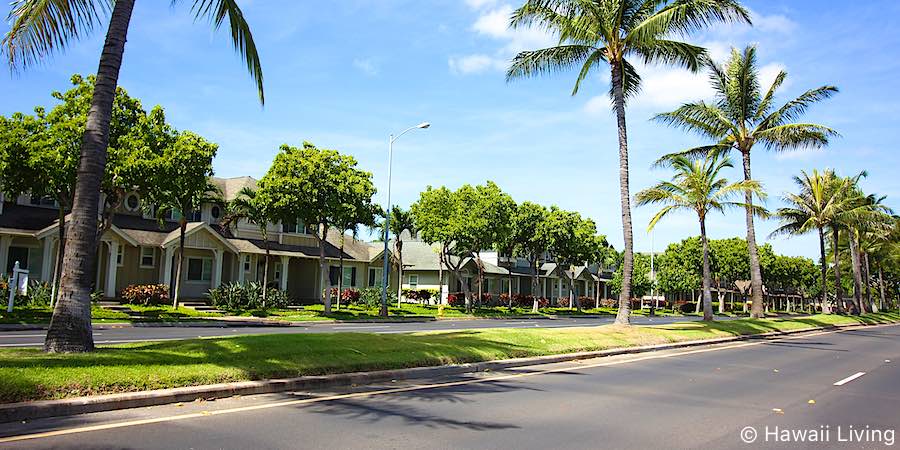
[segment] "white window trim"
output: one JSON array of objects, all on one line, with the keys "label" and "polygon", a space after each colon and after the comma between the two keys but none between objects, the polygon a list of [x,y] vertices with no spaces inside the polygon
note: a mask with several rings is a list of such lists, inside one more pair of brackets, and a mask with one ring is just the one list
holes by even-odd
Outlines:
[{"label": "white window trim", "polygon": [[[154,268],[156,265],[156,252],[154,247],[149,247],[141,246],[140,249],[140,261],[139,259],[140,268]],[[146,266],[144,263],[145,250],[150,250],[151,264]]]},{"label": "white window trim", "polygon": [[249,254],[244,254],[244,258],[242,262],[241,261],[242,267],[245,273],[250,273],[252,270],[252,256]]},{"label": "white window trim", "polygon": [[[408,285],[410,289],[418,289],[419,281],[419,275],[417,274],[412,274],[408,275]],[[415,279],[415,283],[413,283],[413,279]]]},{"label": "white window trim", "polygon": [[[344,266],[343,271],[341,275],[341,279],[342,285],[345,289],[348,288],[355,288],[356,284],[353,283],[353,279],[352,275],[354,267],[350,266]],[[349,283],[344,283],[345,278],[349,278]]]},{"label": "white window trim", "polygon": [[119,267],[123,267],[124,265],[124,258],[125,256],[124,245],[120,244],[117,246],[116,257],[116,266]]},{"label": "white window trim", "polygon": [[[127,194],[123,202],[124,207],[126,211],[133,212],[140,210],[141,204],[141,200],[139,196],[135,193],[133,192],[128,194]],[[136,197],[138,199],[138,203],[136,207],[133,208],[128,205],[128,199],[132,197]]]}]

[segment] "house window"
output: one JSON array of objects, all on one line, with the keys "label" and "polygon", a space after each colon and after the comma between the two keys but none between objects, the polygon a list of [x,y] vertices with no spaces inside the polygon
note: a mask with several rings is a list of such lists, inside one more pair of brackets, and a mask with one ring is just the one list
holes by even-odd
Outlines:
[{"label": "house window", "polygon": [[340,266],[329,266],[329,282],[331,286],[337,286],[341,276]]},{"label": "house window", "polygon": [[122,245],[118,245],[117,247],[116,258],[116,262],[117,266],[121,266],[120,267],[124,265],[124,246]]},{"label": "house window", "polygon": [[49,196],[36,196],[32,195],[30,199],[30,204],[37,206],[55,206],[56,203],[53,197]]},{"label": "house window", "polygon": [[492,280],[488,278],[485,278],[484,280],[484,284],[483,288],[484,292],[491,292],[491,282]]},{"label": "house window", "polygon": [[382,286],[383,280],[383,269],[377,268],[369,268],[369,273],[368,286],[372,287],[373,286]]},{"label": "house window", "polygon": [[20,269],[28,269],[29,264],[29,249],[26,247],[18,247],[10,246],[7,261],[6,273],[12,273],[16,261],[19,262]]},{"label": "house window", "polygon": [[213,205],[210,210],[210,214],[212,218],[212,219],[217,220],[216,221],[220,219],[222,214],[221,207],[217,205]]},{"label": "house window", "polygon": [[302,220],[294,219],[296,220],[287,220],[282,223],[282,231],[286,233],[294,233],[301,234],[305,233],[305,225]]},{"label": "house window", "polygon": [[212,258],[187,258],[187,281],[210,281],[212,272]]},{"label": "house window", "polygon": [[141,255],[140,266],[143,268],[153,268],[155,265],[155,249],[152,247],[141,247]]},{"label": "house window", "polygon": [[198,222],[202,221],[202,215],[200,210],[193,210],[195,211],[191,211],[188,215],[188,221],[191,222]]},{"label": "house window", "polygon": [[409,275],[408,279],[409,289],[414,290],[418,289],[418,283],[419,279],[418,275]]},{"label": "house window", "polygon": [[344,267],[342,277],[342,287],[356,287],[356,267]]},{"label": "house window", "polygon": [[132,193],[126,196],[125,202],[125,206],[127,210],[132,212],[137,211],[140,206],[140,200],[137,194]]},{"label": "house window", "polygon": [[282,265],[279,261],[274,264],[274,278],[275,280],[279,280],[281,279],[283,268],[282,270]]},{"label": "house window", "polygon": [[501,279],[500,285],[501,293],[507,293],[509,289],[509,280],[505,279]]},{"label": "house window", "polygon": [[244,255],[243,264],[243,268],[244,272],[250,272],[251,270],[251,255],[247,254],[248,255]]}]

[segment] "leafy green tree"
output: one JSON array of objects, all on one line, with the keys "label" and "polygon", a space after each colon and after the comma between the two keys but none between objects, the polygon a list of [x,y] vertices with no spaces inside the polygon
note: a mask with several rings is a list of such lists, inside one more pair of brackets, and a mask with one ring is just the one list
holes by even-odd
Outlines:
[{"label": "leafy green tree", "polygon": [[801,235],[816,230],[818,234],[820,255],[821,283],[819,291],[823,312],[828,313],[830,309],[827,303],[827,262],[825,246],[825,230],[846,207],[846,199],[843,193],[845,189],[846,180],[839,179],[831,169],[820,172],[814,169],[810,175],[803,171],[801,176],[795,176],[794,181],[799,189],[799,193],[786,193],[783,200],[788,206],[779,209],[776,215],[781,219],[781,224],[771,235],[779,235],[784,234],[793,235]]},{"label": "leafy green tree", "polygon": [[542,231],[546,229],[545,223],[549,213],[546,208],[540,205],[526,201],[518,206],[512,220],[513,230],[514,254],[526,258],[529,262],[531,274],[531,291],[533,298],[533,311],[537,313],[539,305],[539,287],[538,278],[539,270],[538,263],[549,247],[548,236]]},{"label": "leafy green tree", "polygon": [[711,212],[724,212],[726,208],[743,206],[730,200],[736,195],[747,192],[761,197],[763,192],[760,184],[753,180],[748,180],[732,183],[720,175],[723,169],[733,167],[729,159],[714,154],[708,157],[693,161],[682,155],[667,161],[675,173],[671,181],[662,182],[637,194],[635,202],[639,205],[658,204],[665,205],[651,220],[648,226],[649,231],[664,217],[673,211],[691,210],[697,214],[700,225],[700,234],[703,258],[702,271],[704,321],[713,320],[711,293],[711,279],[709,248],[706,227],[707,214]]},{"label": "leafy green tree", "polygon": [[[652,285],[650,274],[650,257],[648,254],[638,253],[636,255],[633,276],[633,297],[639,298],[650,293]],[[621,263],[617,263],[617,268],[609,285],[613,293],[620,295],[623,281],[623,271]],[[622,260],[621,252],[617,257],[618,262]]]},{"label": "leafy green tree", "polygon": [[586,264],[597,255],[597,232],[595,223],[589,219],[584,219],[576,212],[567,211],[552,207],[543,225],[545,234],[549,243],[548,251],[555,259],[561,271],[569,270],[569,281],[570,307],[575,307],[580,311],[580,305],[575,297],[574,276],[574,266],[580,264]]},{"label": "leafy green tree", "polygon": [[688,238],[678,242],[669,244],[666,249],[656,260],[656,269],[657,285],[662,292],[672,293],[692,291],[700,288],[702,275],[702,252],[699,238]]},{"label": "leafy green tree", "polygon": [[327,243],[327,232],[330,227],[343,225],[336,223],[346,210],[374,211],[371,200],[375,193],[371,173],[358,169],[355,158],[330,149],[321,149],[305,141],[301,147],[282,145],[269,170],[260,181],[257,196],[270,205],[273,215],[283,222],[297,220],[306,224],[316,224],[319,228],[315,235],[319,247],[320,289],[326,315],[331,313],[331,293],[325,256],[325,247]]},{"label": "leafy green tree", "polygon": [[[262,302],[264,309],[267,299],[269,268],[271,255],[268,228],[270,224],[276,222],[271,212],[271,205],[264,201],[265,199],[257,195],[257,190],[249,187],[244,187],[237,194],[226,206],[226,212],[219,224],[229,229],[237,226],[239,222],[243,220],[257,227],[262,238],[266,257],[264,265],[263,277]],[[282,276],[287,276],[288,268],[284,267]]]},{"label": "leafy green tree", "polygon": [[516,211],[516,204],[512,198],[501,190],[494,182],[488,181],[483,185],[475,186],[475,199],[473,220],[469,224],[469,233],[474,240],[473,245],[475,261],[479,271],[478,277],[479,303],[483,297],[484,267],[480,252],[487,249],[498,248],[511,233],[512,225],[512,217]]},{"label": "leafy green tree", "polygon": [[166,148],[161,155],[146,161],[144,173],[153,174],[142,181],[142,190],[145,194],[143,203],[145,212],[154,214],[160,222],[164,221],[170,214],[179,221],[179,246],[175,268],[176,272],[172,278],[170,287],[174,307],[179,307],[184,259],[185,237],[187,224],[192,212],[200,210],[202,204],[212,202],[221,202],[221,194],[216,186],[209,182],[209,177],[213,175],[212,162],[219,146],[191,132],[183,132],[178,134],[172,146]]},{"label": "leafy green tree", "polygon": [[341,207],[336,211],[333,221],[335,228],[340,231],[339,242],[339,267],[340,275],[338,283],[337,309],[340,309],[340,302],[344,287],[343,283],[344,263],[344,254],[346,231],[350,231],[354,239],[357,238],[360,226],[372,227],[376,226],[376,216],[382,213],[381,208],[372,202],[374,190],[370,193],[364,190],[347,190],[342,193],[347,196],[342,198]]},{"label": "leafy green tree", "polygon": [[[93,269],[96,265],[97,219],[100,213],[100,191],[105,170],[115,94],[135,0],[53,0],[19,0],[13,3],[9,16],[10,30],[0,42],[12,68],[32,66],[56,51],[64,50],[69,43],[92,33],[101,22],[101,16],[111,8],[109,23],[98,69],[96,87],[93,94],[81,146],[78,181],[72,203],[72,220],[69,226],[61,282],[61,296],[55,307],[45,344],[45,352],[82,352],[94,350],[90,314],[90,299]],[[245,62],[257,85],[260,101],[264,100],[262,70],[254,40],[237,2],[233,0],[192,0],[192,11],[196,19],[208,19],[213,28],[218,29],[227,20],[233,45]]]},{"label": "leafy green tree", "polygon": [[[71,211],[80,154],[80,145],[94,87],[94,78],[75,75],[71,78],[72,88],[64,92],[52,91],[51,96],[60,102],[47,113],[43,107],[36,107],[34,117],[17,114],[4,122],[3,128],[14,127],[18,136],[7,138],[0,144],[9,161],[0,177],[7,194],[11,196],[28,193],[38,197],[52,197],[58,206],[58,242],[56,262],[53,273],[51,301],[55,301],[65,245],[65,225],[66,213]],[[122,198],[121,192],[135,184],[135,178],[128,176],[136,171],[130,169],[143,155],[137,148],[152,146],[153,137],[141,124],[150,120],[138,100],[131,97],[121,86],[116,92],[110,129],[109,161],[106,166],[102,191],[106,200],[98,233],[102,235],[109,227],[116,205],[113,200]]]},{"label": "leafy green tree", "polygon": [[[750,45],[741,52],[733,48],[730,59],[724,67],[717,64],[707,57],[702,58],[703,64],[710,73],[711,84],[715,92],[715,99],[711,104],[704,101],[685,104],[674,111],[658,115],[656,119],[669,125],[687,130],[714,141],[714,143],[688,150],[681,154],[691,154],[736,151],[741,154],[745,181],[752,180],[750,161],[751,153],[757,144],[774,151],[784,151],[802,148],[819,148],[828,144],[830,138],[837,135],[835,131],[823,125],[795,122],[811,105],[834,95],[838,90],[833,86],[824,86],[810,90],[776,109],[774,105],[775,94],[786,78],[787,73],[781,70],[765,94],[760,90],[759,75],[756,65],[756,48]],[[748,247],[751,265],[752,317],[759,318],[764,316],[763,306],[762,277],[755,232],[753,198],[751,192],[746,192],[744,200]]]},{"label": "leafy green tree", "polygon": [[521,52],[514,59],[507,73],[507,80],[559,72],[581,66],[572,94],[576,95],[582,82],[603,63],[608,64],[611,78],[610,94],[616,115],[618,131],[620,196],[625,244],[622,268],[624,275],[620,293],[619,308],[616,323],[629,324],[633,261],[633,245],[629,185],[628,152],[625,113],[627,100],[639,91],[641,78],[630,61],[636,59],[645,63],[660,63],[681,66],[696,72],[705,49],[679,41],[671,40],[672,36],[685,35],[719,22],[750,22],[748,12],[735,0],[599,0],[590,2],[578,0],[528,0],[512,14],[510,25],[514,28],[536,26],[558,37],[559,44],[549,48]]}]

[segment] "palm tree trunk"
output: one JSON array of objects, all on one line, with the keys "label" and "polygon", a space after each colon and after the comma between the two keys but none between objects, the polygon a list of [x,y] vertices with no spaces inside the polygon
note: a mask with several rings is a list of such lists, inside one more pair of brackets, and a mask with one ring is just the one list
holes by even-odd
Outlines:
[{"label": "palm tree trunk", "polygon": [[443,304],[443,279],[444,281],[443,274],[444,276],[443,267],[443,249],[439,255],[438,267],[439,266],[438,270],[439,274],[438,287],[439,287],[438,292],[438,296],[436,304]]},{"label": "palm tree trunk", "polygon": [[[267,233],[264,225],[261,233],[264,241],[266,260],[264,266],[263,283],[262,298],[263,304],[263,308],[265,308],[267,298],[268,284],[269,267],[270,255],[270,247]],[[282,272],[281,276],[286,276],[286,268],[282,268]]]},{"label": "palm tree trunk", "polygon": [[713,316],[711,302],[711,278],[709,258],[709,250],[706,230],[705,217],[701,216],[700,219],[701,239],[703,255],[703,278],[702,282],[703,286],[703,321],[713,321]]},{"label": "palm tree trunk", "polygon": [[843,295],[840,266],[840,259],[838,246],[839,232],[839,227],[832,223],[832,238],[833,264],[833,268],[835,280],[835,301],[838,312],[840,313],[844,312]]},{"label": "palm tree trunk", "polygon": [[878,312],[878,306],[873,302],[871,292],[871,280],[870,267],[869,254],[864,252],[862,254],[864,258],[863,259],[864,280],[865,288],[866,300],[871,312]]},{"label": "palm tree trunk", "polygon": [[343,231],[341,231],[340,243],[341,241],[339,258],[340,276],[338,283],[338,294],[336,300],[336,309],[340,311],[340,303],[343,291],[343,281],[344,259],[343,255],[344,253],[344,240],[345,242]]},{"label": "palm tree trunk", "polygon": [[531,291],[533,299],[533,306],[532,311],[536,314],[539,310],[539,300],[538,289],[539,289],[537,261],[536,259],[531,261],[532,269],[532,287]]},{"label": "palm tree trunk", "polygon": [[822,313],[826,314],[830,314],[830,309],[827,303],[827,267],[826,258],[825,241],[824,230],[822,226],[818,227],[818,232],[820,248],[820,258],[821,280],[821,303]]},{"label": "palm tree trunk", "polygon": [[327,236],[327,226],[324,224],[320,224],[320,237],[318,237],[319,245],[320,284],[321,288],[323,291],[324,314],[331,314],[331,302],[330,275],[329,270],[327,270],[325,258],[325,244]]},{"label": "palm tree trunk", "polygon": [[72,219],[68,228],[60,286],[59,298],[54,309],[43,349],[48,352],[79,352],[92,351],[94,347],[91,323],[91,294],[92,276],[96,261],[97,223],[99,210],[100,186],[105,169],[112,108],[128,29],[135,0],[118,0],[114,4],[100,62],[82,144],[76,186],[73,200]]},{"label": "palm tree trunk", "polygon": [[883,274],[883,270],[880,262],[877,265],[880,296],[880,305],[883,310],[886,304],[885,292],[885,288]]},{"label": "palm tree trunk", "polygon": [[860,315],[865,313],[865,307],[862,301],[862,286],[861,265],[859,256],[855,230],[850,230],[849,235],[849,241],[851,257],[851,262],[853,274],[854,288],[854,301]]},{"label": "palm tree trunk", "polygon": [[187,221],[183,216],[180,222],[179,248],[176,275],[174,278],[174,284],[173,307],[177,309],[179,305],[183,266],[184,260],[185,238]]},{"label": "palm tree trunk", "polygon": [[513,307],[513,295],[512,284],[513,276],[511,270],[508,275],[508,280],[507,278],[508,284],[507,294],[508,296],[508,306],[511,311]]},{"label": "palm tree trunk", "polygon": [[403,273],[402,250],[402,243],[397,252],[398,260],[398,308],[402,309],[401,301],[402,297],[402,285]]},{"label": "palm tree trunk", "polygon": [[[750,264],[751,292],[751,318],[763,318],[765,315],[761,272],[757,245],[756,240],[753,209],[752,204],[752,193],[745,191],[745,202],[746,206],[745,211],[746,216],[747,238]],[[750,152],[742,150],[743,170],[745,182],[751,180],[751,171]]]},{"label": "palm tree trunk", "polygon": [[630,306],[632,286],[633,258],[633,239],[632,220],[630,206],[629,179],[629,162],[625,113],[624,79],[623,74],[622,62],[614,60],[611,63],[611,75],[618,132],[620,197],[623,230],[624,248],[622,272],[622,282],[619,297],[619,306],[615,322],[616,324],[625,325],[630,324]]},{"label": "palm tree trunk", "polygon": [[59,291],[60,279],[60,274],[62,267],[62,261],[64,257],[65,239],[65,211],[62,203],[60,202],[58,216],[58,244],[56,258],[54,265],[52,278],[51,307],[55,305]]}]

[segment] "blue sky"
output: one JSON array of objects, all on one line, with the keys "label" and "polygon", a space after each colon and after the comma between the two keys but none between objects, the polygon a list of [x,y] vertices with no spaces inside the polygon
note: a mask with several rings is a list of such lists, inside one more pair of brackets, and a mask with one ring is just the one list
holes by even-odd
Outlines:
[{"label": "blue sky", "polygon": [[[606,97],[608,74],[597,72],[576,97],[569,96],[575,73],[506,84],[503,71],[514,52],[544,46],[552,41],[537,30],[509,31],[504,22],[517,3],[503,0],[364,1],[314,2],[246,0],[240,1],[260,49],[265,77],[266,106],[260,107],[252,81],[231,48],[226,31],[212,32],[206,23],[195,23],[186,4],[173,8],[158,0],[137,2],[119,83],[148,106],[162,104],[175,127],[196,131],[221,146],[214,167],[218,176],[263,175],[281,143],[298,144],[305,140],[354,155],[362,167],[374,173],[379,202],[385,202],[387,135],[427,119],[433,127],[405,135],[395,146],[393,201],[407,207],[428,184],[450,186],[494,180],[515,198],[575,210],[594,219],[616,247],[621,248],[615,124]],[[832,167],[846,174],[868,169],[867,190],[889,196],[889,204],[900,208],[900,155],[895,124],[900,108],[896,74],[900,68],[900,35],[893,30],[900,3],[889,0],[857,2],[787,0],[745,1],[754,14],[755,27],[722,26],[691,38],[722,60],[730,47],[757,43],[762,71],[768,81],[781,68],[790,73],[781,100],[826,83],[838,86],[842,93],[811,110],[806,119],[834,127],[843,135],[824,150],[775,155],[762,150],[753,157],[754,176],[763,182],[771,197],[767,206],[777,208],[781,193],[792,188],[790,177],[804,169]],[[705,76],[663,67],[641,67],[644,89],[628,108],[633,193],[668,175],[649,166],[660,154],[702,143],[696,138],[648,121],[652,115],[710,95]],[[98,33],[24,73],[0,75],[0,114],[31,110],[35,104],[51,105],[50,91],[66,89],[72,73],[95,73],[103,35]],[[662,221],[655,232],[655,249],[697,233],[696,218],[685,214]],[[737,211],[711,218],[708,227],[712,237],[744,236],[743,215]],[[771,240],[777,251],[793,255],[817,256],[816,237]],[[653,208],[635,208],[636,249],[650,250],[650,240],[645,230]],[[758,224],[761,241],[776,226],[772,221]],[[727,175],[735,180],[741,176],[736,168]]]}]

